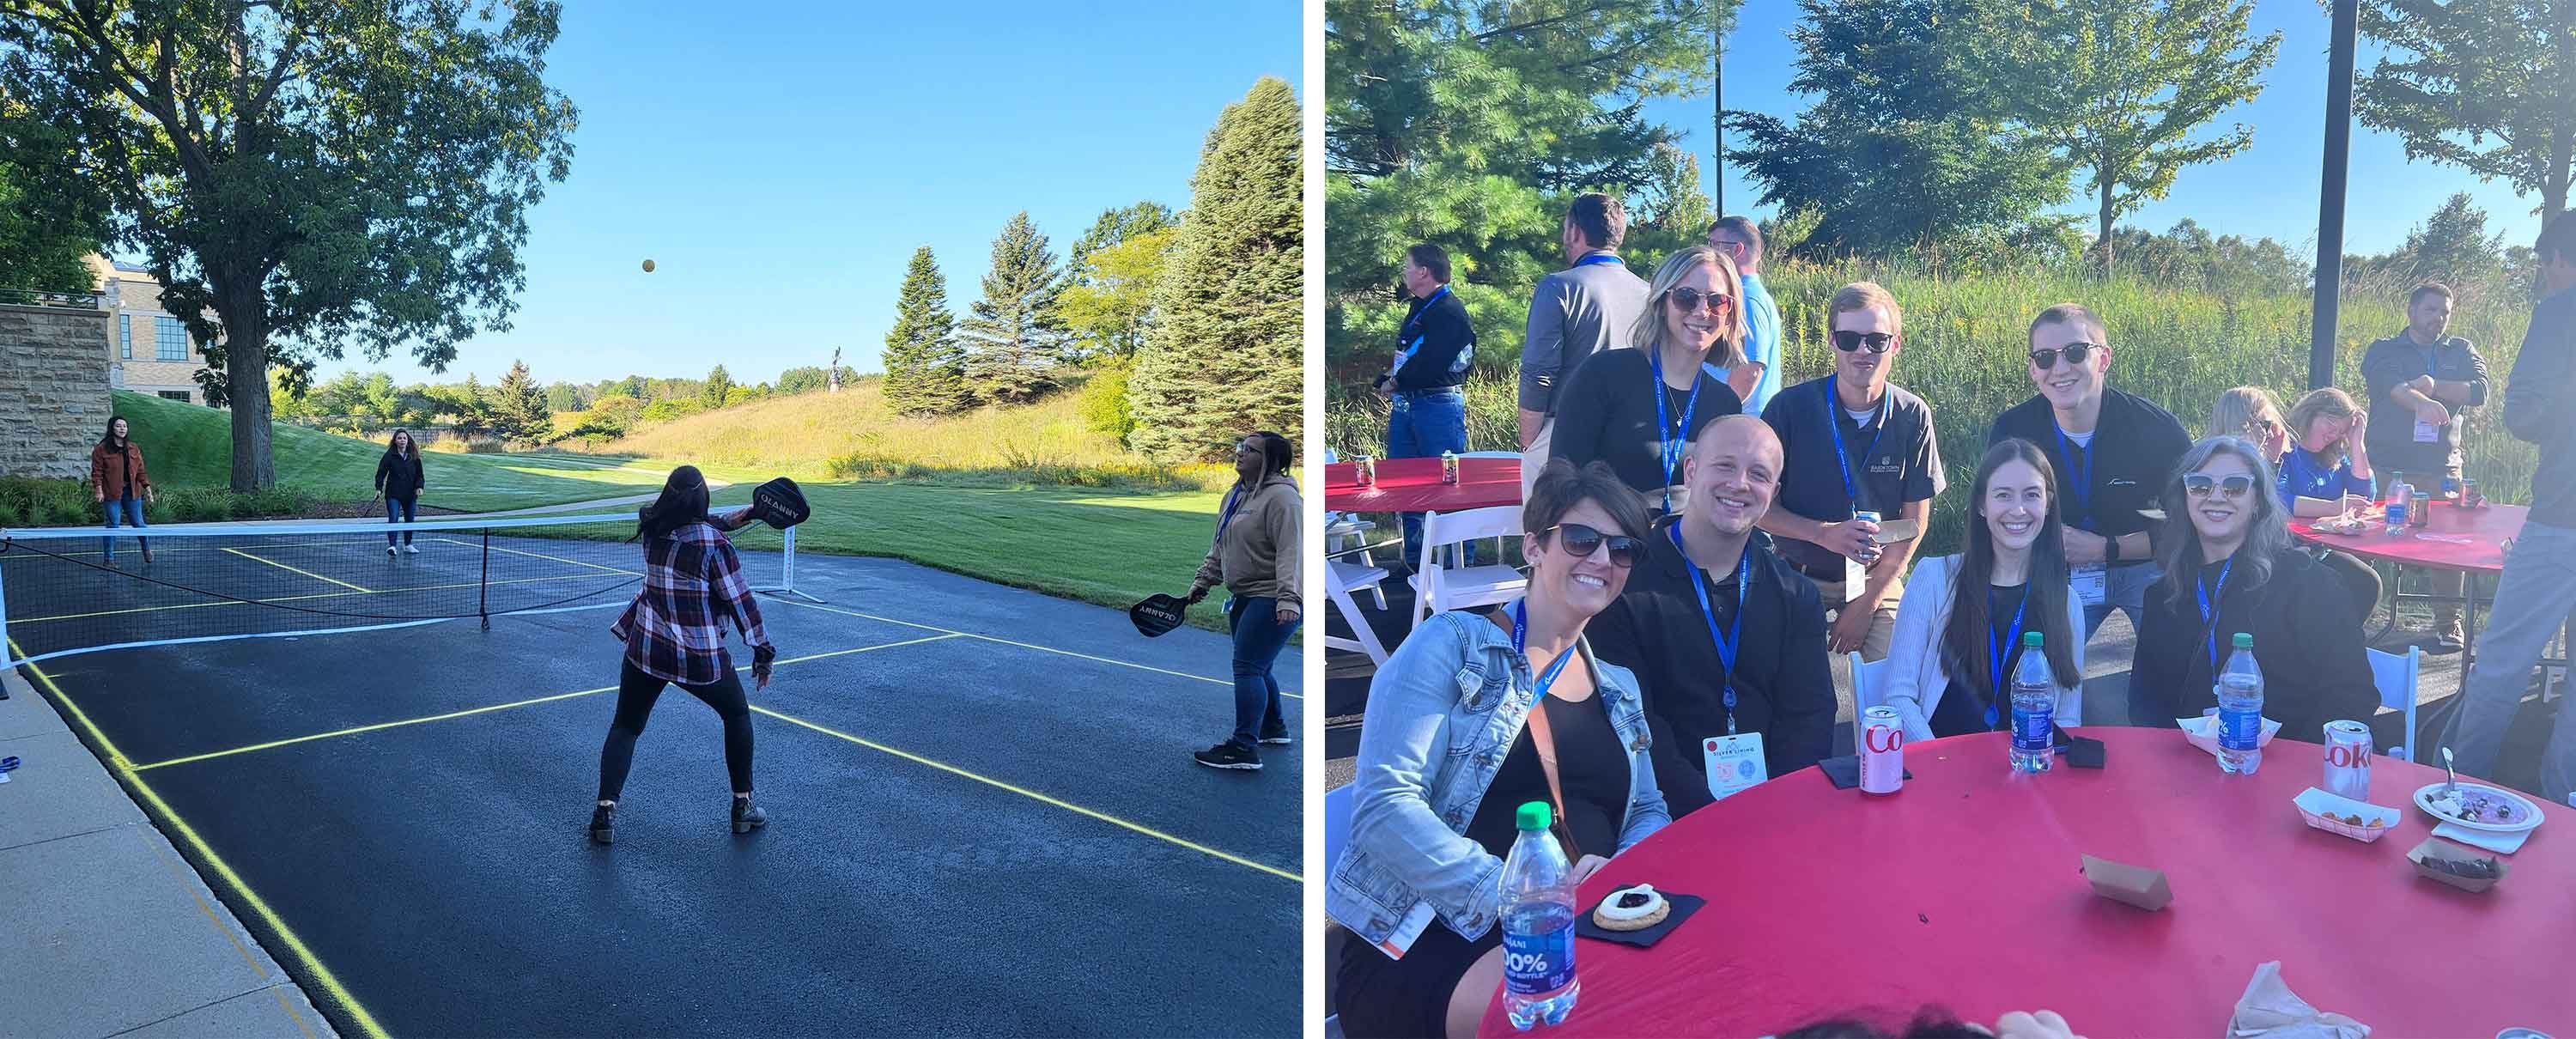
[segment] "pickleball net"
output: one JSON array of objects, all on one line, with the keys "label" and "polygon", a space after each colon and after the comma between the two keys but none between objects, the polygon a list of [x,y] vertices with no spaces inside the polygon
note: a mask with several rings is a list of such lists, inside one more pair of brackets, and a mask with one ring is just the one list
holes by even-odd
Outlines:
[{"label": "pickleball net", "polygon": [[[0,530],[0,632],[8,666],[111,649],[388,629],[506,617],[623,607],[639,586],[645,561],[641,544],[624,541],[636,528],[633,513],[493,519],[449,518],[401,524],[361,521],[314,523],[210,523],[115,529],[97,527]],[[776,591],[791,584],[793,543],[782,552],[743,551],[744,574],[755,588]]]}]

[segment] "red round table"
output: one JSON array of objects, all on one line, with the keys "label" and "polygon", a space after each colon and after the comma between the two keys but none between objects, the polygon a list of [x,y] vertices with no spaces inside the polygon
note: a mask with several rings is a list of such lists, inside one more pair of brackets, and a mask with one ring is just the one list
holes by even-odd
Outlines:
[{"label": "red round table", "polygon": [[2482,509],[2466,509],[2438,500],[2431,502],[2428,524],[2392,538],[2377,521],[2362,533],[2350,535],[2323,533],[2314,530],[2315,518],[2291,518],[2288,529],[2302,540],[2348,552],[2365,559],[2402,565],[2491,575],[2500,573],[2504,562],[2503,542],[2517,535],[2529,510],[2523,505],[2492,504]]},{"label": "red round table", "polygon": [[1442,463],[1438,457],[1380,459],[1375,463],[1376,483],[1366,487],[1358,485],[1355,463],[1332,463],[1326,467],[1326,510],[1365,513],[1451,511],[1522,504],[1521,467],[1519,458],[1461,457],[1459,483],[1441,483]]},{"label": "red round table", "polygon": [[[2576,989],[2564,954],[2576,941],[2576,810],[2555,805],[2494,890],[2474,895],[2419,877],[2405,856],[2432,828],[2410,795],[2442,771],[2379,757],[2369,801],[2404,808],[2401,824],[2370,845],[2305,826],[2291,799],[2322,779],[2322,747],[2281,739],[2269,746],[2256,776],[2230,777],[2174,730],[2096,727],[2080,731],[2106,743],[2107,768],[2018,775],[2006,768],[2006,734],[1981,734],[1910,745],[1904,756],[1914,778],[1887,798],[1837,789],[1814,767],[1765,783],[1682,819],[1613,860],[1580,888],[1585,911],[1613,889],[1642,882],[1709,902],[1652,949],[1578,940],[1579,1002],[1563,1025],[1530,1033],[1553,1036],[1765,1035],[1844,1015],[1895,1027],[1929,1004],[1989,1026],[2008,1010],[2057,1009],[2081,1035],[2219,1036],[2258,963],[2279,959],[2284,983],[2314,1007],[2353,1016],[2384,1036],[2489,1036],[2510,1025],[2576,1034]],[[2167,871],[2174,901],[2162,911],[2144,911],[2094,895],[2079,867],[2082,854]],[[1515,1036],[1497,996],[1479,1027],[1484,1036]]]}]

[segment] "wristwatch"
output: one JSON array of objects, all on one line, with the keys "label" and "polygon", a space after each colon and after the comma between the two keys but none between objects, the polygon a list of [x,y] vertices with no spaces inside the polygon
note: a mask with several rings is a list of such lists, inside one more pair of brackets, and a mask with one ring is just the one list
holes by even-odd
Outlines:
[{"label": "wristwatch", "polygon": [[2118,564],[2121,560],[2121,550],[2118,536],[2105,536],[2105,565]]}]

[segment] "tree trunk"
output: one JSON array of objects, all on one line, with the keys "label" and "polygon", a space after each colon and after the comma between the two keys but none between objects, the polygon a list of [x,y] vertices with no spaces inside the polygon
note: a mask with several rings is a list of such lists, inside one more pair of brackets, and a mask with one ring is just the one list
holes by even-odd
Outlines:
[{"label": "tree trunk", "polygon": [[2111,180],[2111,172],[2105,169],[2096,174],[2102,183],[2099,200],[2099,216],[2097,245],[2099,250],[2101,273],[2107,277],[2112,271],[2114,257],[2113,252],[2112,235],[2114,219],[2113,197],[2116,186]]},{"label": "tree trunk", "polygon": [[231,488],[237,492],[249,492],[274,487],[275,479],[271,440],[271,392],[266,375],[267,355],[265,331],[254,327],[235,332],[228,327],[226,339],[226,361],[232,429]]}]

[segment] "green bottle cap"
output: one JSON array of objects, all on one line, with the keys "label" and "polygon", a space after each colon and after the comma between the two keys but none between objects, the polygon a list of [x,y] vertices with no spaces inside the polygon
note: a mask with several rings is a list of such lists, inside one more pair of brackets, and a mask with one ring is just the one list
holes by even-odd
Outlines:
[{"label": "green bottle cap", "polygon": [[2024,633],[2023,646],[2030,648],[2041,648],[2044,644],[2043,632],[2032,631]]},{"label": "green bottle cap", "polygon": [[2233,646],[2237,649],[2250,649],[2254,645],[2251,633],[2240,633],[2233,635]]},{"label": "green bottle cap", "polygon": [[1522,804],[1517,808],[1516,821],[1517,829],[1525,832],[1544,831],[1551,825],[1552,813],[1550,805],[1542,801],[1535,801]]}]

